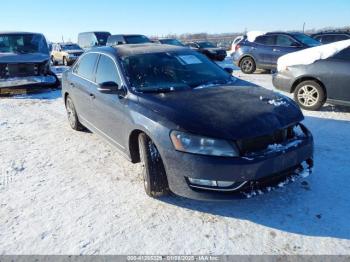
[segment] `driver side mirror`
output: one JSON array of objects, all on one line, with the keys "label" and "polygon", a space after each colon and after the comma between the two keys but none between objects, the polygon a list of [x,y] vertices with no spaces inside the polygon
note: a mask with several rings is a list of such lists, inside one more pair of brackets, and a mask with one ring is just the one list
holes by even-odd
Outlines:
[{"label": "driver side mirror", "polygon": [[118,84],[114,82],[106,82],[99,84],[98,89],[99,92],[106,94],[116,94],[121,96],[126,94],[123,88],[120,88]]}]

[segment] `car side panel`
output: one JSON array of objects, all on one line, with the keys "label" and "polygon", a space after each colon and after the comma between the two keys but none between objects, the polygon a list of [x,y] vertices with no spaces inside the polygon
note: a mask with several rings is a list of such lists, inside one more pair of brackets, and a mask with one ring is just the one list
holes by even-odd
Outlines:
[{"label": "car side panel", "polygon": [[322,71],[324,75],[322,76],[322,80],[327,90],[328,99],[332,99],[337,100],[346,101],[350,102],[350,62],[342,60],[334,59],[330,59],[323,62],[322,65],[326,67]]}]

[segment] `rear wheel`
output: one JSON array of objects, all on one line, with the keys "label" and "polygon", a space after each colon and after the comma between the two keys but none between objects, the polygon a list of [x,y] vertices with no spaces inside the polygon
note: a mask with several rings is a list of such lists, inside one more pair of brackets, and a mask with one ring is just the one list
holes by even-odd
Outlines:
[{"label": "rear wheel", "polygon": [[69,122],[71,128],[77,131],[80,131],[84,129],[84,126],[80,123],[75,107],[71,98],[69,97],[71,96],[67,96],[65,106],[66,104],[66,109]]},{"label": "rear wheel", "polygon": [[240,65],[241,71],[246,74],[251,74],[255,72],[256,70],[256,64],[253,58],[249,57],[245,57],[241,60]]},{"label": "rear wheel", "polygon": [[315,81],[309,80],[301,83],[297,86],[294,92],[294,98],[301,108],[308,110],[319,110],[324,104],[326,100],[326,97],[325,92],[321,85]]},{"label": "rear wheel", "polygon": [[167,178],[163,162],[160,155],[158,150],[152,140],[145,134],[141,133],[138,138],[139,142],[141,162],[143,166],[143,171],[144,187],[147,194],[151,197],[157,198],[168,194],[169,190]]}]

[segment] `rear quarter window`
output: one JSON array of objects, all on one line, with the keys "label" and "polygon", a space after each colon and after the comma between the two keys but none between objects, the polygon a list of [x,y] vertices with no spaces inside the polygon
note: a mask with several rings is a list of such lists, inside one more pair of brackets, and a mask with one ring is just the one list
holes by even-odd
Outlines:
[{"label": "rear quarter window", "polygon": [[276,37],[274,36],[266,35],[262,35],[264,36],[260,36],[256,38],[255,43],[263,45],[267,45],[271,46],[275,45],[276,40],[275,42]]}]

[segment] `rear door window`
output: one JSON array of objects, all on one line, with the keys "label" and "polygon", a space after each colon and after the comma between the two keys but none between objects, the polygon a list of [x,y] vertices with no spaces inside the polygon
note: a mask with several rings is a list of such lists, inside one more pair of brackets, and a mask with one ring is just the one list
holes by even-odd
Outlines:
[{"label": "rear door window", "polygon": [[73,72],[77,75],[90,81],[94,81],[95,80],[95,76],[94,71],[98,56],[98,54],[94,53],[90,53],[83,56],[76,65],[73,70]]}]

